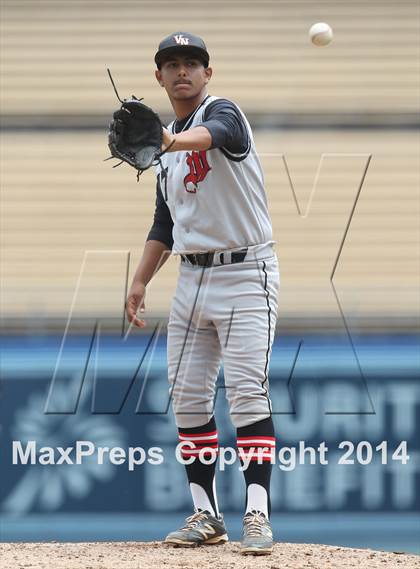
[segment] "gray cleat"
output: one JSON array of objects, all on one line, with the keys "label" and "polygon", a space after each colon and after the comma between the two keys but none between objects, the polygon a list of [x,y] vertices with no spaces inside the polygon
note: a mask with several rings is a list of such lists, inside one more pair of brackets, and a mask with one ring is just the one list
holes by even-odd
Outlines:
[{"label": "gray cleat", "polygon": [[223,543],[228,541],[226,530],[222,515],[217,518],[213,516],[207,511],[198,510],[191,516],[186,519],[186,524],[181,528],[173,532],[169,533],[164,542],[175,546],[190,547],[206,544],[206,545]]},{"label": "gray cleat", "polygon": [[246,514],[243,521],[243,533],[241,541],[241,553],[245,555],[263,555],[270,554],[273,549],[273,536],[270,522],[262,512],[253,510],[253,511]]}]

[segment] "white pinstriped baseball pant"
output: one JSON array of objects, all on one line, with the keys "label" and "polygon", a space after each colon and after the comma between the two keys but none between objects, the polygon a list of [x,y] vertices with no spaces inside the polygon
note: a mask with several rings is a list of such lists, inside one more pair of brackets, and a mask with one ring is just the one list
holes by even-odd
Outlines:
[{"label": "white pinstriped baseball pant", "polygon": [[173,408],[177,425],[181,428],[190,428],[206,424],[213,414],[216,382],[221,362],[224,366],[225,387],[232,421],[235,427],[242,427],[264,419],[271,414],[271,404],[268,392],[269,382],[268,378],[269,364],[277,316],[277,297],[279,289],[278,261],[270,245],[270,256],[237,263],[205,268],[181,263],[178,282],[171,309],[168,327],[168,376]]}]

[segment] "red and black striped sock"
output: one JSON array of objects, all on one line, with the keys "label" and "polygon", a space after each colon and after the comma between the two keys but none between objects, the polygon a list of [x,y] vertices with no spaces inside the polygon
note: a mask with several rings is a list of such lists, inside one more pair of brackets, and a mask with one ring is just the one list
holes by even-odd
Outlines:
[{"label": "red and black striped sock", "polygon": [[261,421],[244,427],[237,428],[237,441],[238,451],[242,465],[248,464],[244,471],[246,487],[246,501],[245,512],[256,510],[261,511],[269,518],[271,510],[270,495],[270,483],[272,467],[275,450],[275,435],[273,422],[271,416]]},{"label": "red and black striped sock", "polygon": [[218,453],[218,437],[214,416],[208,423],[202,426],[191,428],[179,428],[179,441],[184,442],[188,441],[189,445],[184,447],[181,453],[184,460],[195,456],[195,459],[192,464],[186,465],[186,470],[195,509],[208,510],[212,515],[219,516],[215,484],[215,479],[216,459],[210,464],[203,463],[197,456],[202,449],[203,458],[206,459]]}]

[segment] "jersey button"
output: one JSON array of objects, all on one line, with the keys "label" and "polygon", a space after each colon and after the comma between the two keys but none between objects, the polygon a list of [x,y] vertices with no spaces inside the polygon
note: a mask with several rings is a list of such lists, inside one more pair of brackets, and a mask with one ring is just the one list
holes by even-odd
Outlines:
[{"label": "jersey button", "polygon": [[183,199],[180,199],[179,202],[180,205],[183,205],[184,202]]},{"label": "jersey button", "polygon": [[187,227],[186,226],[185,231],[187,234],[190,233],[190,229],[191,228]]}]

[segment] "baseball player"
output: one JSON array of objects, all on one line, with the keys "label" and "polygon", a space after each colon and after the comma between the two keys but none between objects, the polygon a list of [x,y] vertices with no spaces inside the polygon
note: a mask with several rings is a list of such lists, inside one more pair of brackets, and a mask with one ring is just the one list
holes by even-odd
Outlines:
[{"label": "baseball player", "polygon": [[155,56],[157,82],[166,91],[177,118],[163,131],[163,149],[168,149],[156,167],[157,187],[155,216],[126,303],[128,320],[141,328],[146,324],[137,311],[144,312],[146,287],[171,253],[180,256],[179,277],[168,324],[168,373],[173,409],[179,433],[194,509],[184,526],[168,535],[164,542],[180,546],[221,543],[229,540],[216,495],[215,476],[218,439],[216,423],[213,413],[216,381],[220,365],[223,360],[226,393],[232,422],[236,428],[238,453],[244,467],[246,495],[241,552],[245,554],[269,554],[274,546],[270,520],[270,479],[275,440],[268,389],[268,369],[276,322],[279,284],[278,261],[273,249],[272,228],[268,212],[262,172],[249,123],[239,107],[229,100],[209,95],[207,89],[212,75],[207,48],[202,39],[190,33],[176,32],[162,40]]}]

